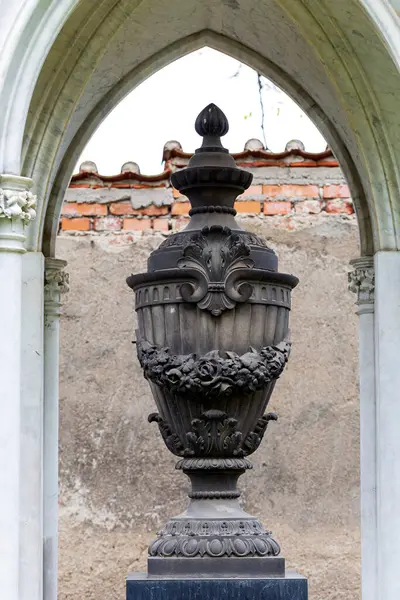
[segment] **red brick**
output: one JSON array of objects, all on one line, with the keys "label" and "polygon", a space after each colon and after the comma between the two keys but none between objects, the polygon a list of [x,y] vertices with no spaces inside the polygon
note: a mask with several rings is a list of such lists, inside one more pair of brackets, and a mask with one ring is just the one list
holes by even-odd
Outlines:
[{"label": "red brick", "polygon": [[134,184],[129,187],[132,187],[134,189],[154,189],[165,188],[166,186],[166,184],[162,182],[156,185],[152,185],[148,183],[138,184]]},{"label": "red brick", "polygon": [[180,231],[181,230],[188,225],[189,221],[189,218],[185,217],[178,217],[178,218],[174,220],[173,224],[176,231]]},{"label": "red brick", "polygon": [[264,202],[264,215],[283,215],[291,213],[292,208],[291,206],[291,202],[285,201],[278,202]]},{"label": "red brick", "polygon": [[326,212],[332,214],[347,214],[349,215],[354,213],[354,209],[352,204],[348,201],[340,199],[333,200],[327,200],[325,208]]},{"label": "red brick", "polygon": [[180,215],[188,215],[190,208],[190,203],[188,202],[175,202],[172,207],[171,214],[175,216]]},{"label": "red brick", "polygon": [[262,193],[262,185],[252,185],[241,195],[244,196],[248,196],[261,195]]},{"label": "red brick", "polygon": [[174,199],[176,199],[182,197],[182,195],[177,189],[173,187],[172,192],[173,190],[173,195]]},{"label": "red brick", "polygon": [[338,185],[325,185],[323,189],[323,196],[325,199],[348,198],[350,198],[350,194],[348,186],[345,184]]},{"label": "red brick", "polygon": [[295,212],[301,214],[317,214],[321,212],[322,208],[322,202],[318,200],[307,200],[303,201],[295,202]]},{"label": "red brick", "polygon": [[129,202],[112,202],[114,203],[110,203],[109,207],[111,215],[126,215],[130,214],[130,215],[134,213],[134,210],[131,203]]},{"label": "red brick", "polygon": [[135,211],[135,214],[139,214],[149,216],[164,216],[168,214],[168,208],[167,206],[163,206],[159,207],[154,205],[150,205],[150,206]]},{"label": "red brick", "polygon": [[149,219],[126,218],[125,218],[123,222],[123,229],[126,230],[133,230],[140,231],[147,230],[151,229],[151,220]]},{"label": "red brick", "polygon": [[77,218],[69,218],[63,217],[61,221],[61,229],[65,231],[89,231],[91,224],[91,220],[85,217]]},{"label": "red brick", "polygon": [[234,207],[238,213],[255,214],[259,214],[261,205],[260,201],[249,200],[247,201],[243,200],[235,203]]},{"label": "red brick", "polygon": [[300,185],[284,184],[282,185],[262,185],[263,194],[269,198],[282,198],[286,199],[307,198],[319,198],[319,189],[317,185]]},{"label": "red brick", "polygon": [[79,216],[103,216],[107,215],[107,206],[102,204],[94,203],[64,203],[62,207],[62,215]]},{"label": "red brick", "polygon": [[99,218],[95,220],[94,225],[94,229],[99,232],[106,231],[117,231],[121,230],[121,219],[115,216],[109,216],[107,217]]},{"label": "red brick", "polygon": [[166,232],[169,230],[169,224],[168,219],[165,219],[157,218],[152,221],[153,227],[154,230]]},{"label": "red brick", "polygon": [[109,205],[110,213],[114,215],[132,215],[155,216],[164,216],[168,214],[168,206],[163,206],[159,207],[154,205],[139,209],[134,209],[130,202],[114,202]]}]

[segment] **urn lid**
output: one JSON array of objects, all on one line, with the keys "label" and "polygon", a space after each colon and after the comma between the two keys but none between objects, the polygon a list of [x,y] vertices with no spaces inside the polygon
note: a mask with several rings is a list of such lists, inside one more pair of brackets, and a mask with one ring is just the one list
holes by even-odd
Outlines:
[{"label": "urn lid", "polygon": [[171,180],[175,188],[188,197],[191,204],[190,221],[186,228],[180,232],[169,236],[151,255],[148,262],[149,272],[175,268],[182,257],[186,246],[191,243],[193,236],[205,231],[223,231],[225,236],[228,230],[236,233],[249,248],[249,255],[256,268],[277,272],[277,258],[272,249],[268,248],[264,241],[256,235],[243,230],[235,219],[236,213],[234,206],[236,198],[250,186],[253,176],[247,171],[237,167],[234,159],[221,142],[221,138],[229,131],[229,124],[226,116],[219,107],[211,103],[200,112],[195,122],[195,130],[203,138],[202,145],[196,150],[187,167],[173,173]]},{"label": "urn lid", "polygon": [[[171,178],[174,187],[184,194],[188,196],[192,206],[192,215],[196,213],[197,208],[205,209],[211,205],[215,207],[219,206],[222,210],[229,209],[229,213],[234,214],[233,205],[237,195],[244,192],[250,185],[253,178],[252,174],[237,167],[235,161],[227,149],[222,146],[221,139],[229,130],[229,123],[223,111],[212,102],[200,112],[195,122],[195,130],[203,139],[201,147],[197,149],[189,162],[188,167],[174,173]],[[212,187],[212,196],[209,192]]]}]

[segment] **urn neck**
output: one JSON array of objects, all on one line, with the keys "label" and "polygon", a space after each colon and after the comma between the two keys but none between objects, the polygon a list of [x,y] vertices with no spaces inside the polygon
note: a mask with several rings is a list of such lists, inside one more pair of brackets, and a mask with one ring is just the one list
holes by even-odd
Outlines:
[{"label": "urn neck", "polygon": [[220,137],[226,134],[229,128],[228,122],[223,112],[214,104],[210,104],[198,116],[195,126],[197,133],[203,137],[202,146],[196,150],[194,155],[190,160],[187,168],[176,172],[172,176],[172,182],[175,188],[188,197],[192,207],[191,216],[198,211],[217,213],[217,208],[222,215],[235,215],[233,207],[236,198],[250,186],[252,179],[252,174],[238,168],[233,158],[222,145]]}]

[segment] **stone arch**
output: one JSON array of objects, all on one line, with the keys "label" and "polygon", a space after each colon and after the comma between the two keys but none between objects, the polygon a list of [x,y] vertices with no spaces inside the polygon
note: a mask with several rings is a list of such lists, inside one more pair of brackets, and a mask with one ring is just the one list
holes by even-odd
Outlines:
[{"label": "stone arch", "polygon": [[[361,2],[353,1],[337,8],[326,2],[293,3],[287,0],[265,2],[262,7],[251,0],[234,7],[232,3],[222,3],[218,11],[206,2],[196,8],[188,3],[168,11],[168,21],[159,3],[155,13],[147,14],[142,5],[124,0],[104,0],[93,10],[85,0],[76,4],[44,62],[30,106],[25,132],[22,174],[33,179],[41,202],[40,218],[30,232],[29,245],[31,249],[43,249],[46,255],[53,255],[56,224],[62,196],[79,150],[101,121],[123,96],[157,69],[197,48],[207,45],[243,60],[273,80],[298,102],[320,128],[339,159],[351,187],[360,226],[362,253],[369,256],[379,248],[389,249],[398,247],[398,218],[397,201],[398,171],[394,149],[399,143],[397,132],[387,121],[390,93],[382,95],[377,87],[380,66],[384,64],[386,72],[385,88],[395,90],[397,75],[393,58],[388,54]],[[111,69],[110,64],[118,63],[118,51],[121,57],[120,69]],[[349,30],[348,23],[356,18],[358,28]],[[369,39],[368,54],[359,39]],[[134,41],[128,37],[129,25],[136,25],[131,35]],[[286,41],[284,53],[279,45],[279,39]],[[146,31],[152,31],[150,41]]]},{"label": "stone arch", "polygon": [[[396,568],[400,560],[400,474],[400,446],[398,434],[400,373],[398,367],[400,260],[400,125],[397,96],[400,85],[400,25],[389,0],[206,0],[175,0],[171,4],[160,0],[57,0],[1,0],[3,36],[0,41],[0,184],[8,193],[18,190],[22,201],[34,201],[28,191],[33,184],[39,203],[37,220],[24,229],[23,219],[0,219],[1,283],[0,307],[3,359],[0,372],[6,403],[3,431],[5,443],[0,454],[1,482],[5,500],[1,513],[0,531],[11,549],[0,563],[0,582],[9,600],[34,597],[41,600],[42,557],[41,504],[42,449],[40,442],[42,398],[57,412],[57,326],[60,286],[59,277],[48,276],[62,266],[53,258],[56,223],[63,193],[77,154],[94,129],[124,94],[157,69],[198,47],[208,45],[239,58],[275,81],[303,107],[326,137],[340,161],[352,189],[360,228],[363,259],[357,262],[352,284],[359,293],[361,376],[362,442],[364,549],[363,585],[366,599],[398,600],[400,584]],[[21,543],[20,532],[33,515],[22,515],[28,504],[35,513],[35,531],[25,532],[30,541]],[[37,472],[25,468],[31,447],[37,454]],[[56,456],[56,417],[50,427],[52,456]],[[47,257],[46,301],[43,290],[43,251]],[[56,598],[56,569],[54,565],[51,589],[46,598]],[[56,541],[56,521],[50,517],[52,532],[48,541]],[[20,407],[27,426],[25,439],[20,426]],[[19,482],[19,471],[32,474],[32,480]],[[21,489],[30,502],[20,505]],[[43,304],[48,322],[43,328]],[[21,580],[30,590],[18,589]],[[31,406],[35,403],[35,424]]]},{"label": "stone arch", "polygon": [[300,105],[319,128],[329,143],[343,168],[351,189],[358,217],[361,245],[364,254],[373,254],[373,238],[370,218],[365,193],[352,159],[335,126],[315,103],[306,91],[269,61],[261,58],[248,48],[215,32],[204,30],[175,43],[128,73],[122,81],[105,96],[102,102],[97,105],[83,123],[72,141],[65,154],[55,177],[51,190],[42,232],[42,248],[45,255],[54,256],[58,221],[64,195],[73,169],[84,147],[105,116],[135,87],[144,81],[151,74],[175,60],[191,52],[206,46],[225,53],[258,70],[277,84]]}]

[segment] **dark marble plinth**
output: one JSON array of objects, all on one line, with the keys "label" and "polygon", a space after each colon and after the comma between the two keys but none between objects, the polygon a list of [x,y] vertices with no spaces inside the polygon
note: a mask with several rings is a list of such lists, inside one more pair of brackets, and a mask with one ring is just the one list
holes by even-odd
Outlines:
[{"label": "dark marble plinth", "polygon": [[185,579],[151,578],[147,574],[135,573],[129,575],[127,579],[127,587],[126,600],[308,600],[308,588],[306,579],[293,572],[287,572],[285,577],[273,578],[263,578],[249,579],[245,578],[201,579]]}]

